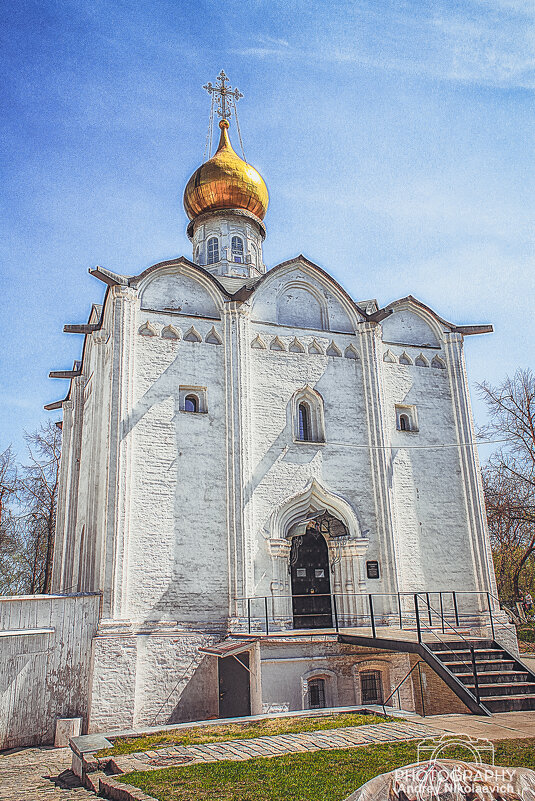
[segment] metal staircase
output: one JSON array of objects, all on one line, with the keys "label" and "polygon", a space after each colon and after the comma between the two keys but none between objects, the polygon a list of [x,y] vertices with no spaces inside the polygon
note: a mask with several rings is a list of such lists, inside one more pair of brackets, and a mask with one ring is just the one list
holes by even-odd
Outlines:
[{"label": "metal staircase", "polygon": [[522,711],[535,709],[535,674],[512,655],[502,646],[491,640],[460,640],[456,642],[440,643],[428,643],[429,648],[446,668],[472,693],[479,703],[484,705],[490,712]]}]

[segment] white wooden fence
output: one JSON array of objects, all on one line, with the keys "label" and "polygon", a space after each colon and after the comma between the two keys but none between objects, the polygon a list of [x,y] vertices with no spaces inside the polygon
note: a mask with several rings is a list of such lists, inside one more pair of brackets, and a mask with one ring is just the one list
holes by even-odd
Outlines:
[{"label": "white wooden fence", "polygon": [[81,594],[72,596],[45,595],[10,597],[0,597],[0,749],[22,746],[53,743],[56,718],[82,717],[85,723],[87,718],[88,690],[92,640],[98,624],[100,599],[99,594]]}]

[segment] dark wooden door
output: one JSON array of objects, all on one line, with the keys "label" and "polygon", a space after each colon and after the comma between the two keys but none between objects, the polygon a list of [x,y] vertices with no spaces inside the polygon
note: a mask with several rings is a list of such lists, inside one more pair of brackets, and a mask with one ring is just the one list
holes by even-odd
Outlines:
[{"label": "dark wooden door", "polygon": [[235,656],[219,658],[219,718],[247,716],[251,714],[250,695],[249,654],[245,652]]},{"label": "dark wooden door", "polygon": [[331,605],[329,561],[327,544],[323,536],[315,530],[308,529],[303,536],[294,537],[292,541],[291,564],[291,570],[293,605],[293,619],[295,628],[323,628],[332,626],[332,610]]}]

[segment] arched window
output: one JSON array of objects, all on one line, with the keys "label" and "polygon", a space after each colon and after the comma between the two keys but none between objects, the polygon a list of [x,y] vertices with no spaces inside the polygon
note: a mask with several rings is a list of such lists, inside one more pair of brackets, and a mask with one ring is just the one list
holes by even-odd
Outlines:
[{"label": "arched window", "polygon": [[219,243],[217,237],[212,237],[208,239],[207,247],[208,257],[208,264],[216,264],[219,260]]},{"label": "arched window", "polygon": [[244,263],[244,248],[243,241],[240,237],[236,236],[232,236],[231,241],[231,253],[232,261],[238,263]]},{"label": "arched window", "polygon": [[194,413],[198,412],[199,405],[198,402],[198,398],[194,395],[187,395],[184,401],[184,411],[189,412],[194,412]]},{"label": "arched window", "polygon": [[301,442],[317,442],[321,443],[325,442],[325,435],[323,401],[321,395],[310,387],[306,386],[295,394],[292,402],[293,412],[293,435],[294,441]]},{"label": "arched window", "polygon": [[366,670],[360,672],[361,692],[361,703],[382,703],[383,697],[381,676],[381,672],[377,670]]},{"label": "arched window", "polygon": [[304,441],[311,441],[310,420],[310,410],[307,403],[299,403],[298,410],[298,439]]},{"label": "arched window", "polygon": [[418,422],[416,405],[404,405],[402,406],[396,406],[396,424],[397,430],[407,432],[418,432]]},{"label": "arched window", "polygon": [[195,261],[197,264],[199,263],[200,249],[198,245],[195,252]]},{"label": "arched window", "polygon": [[321,678],[316,678],[308,681],[309,707],[311,709],[318,709],[326,707],[325,692],[325,680]]}]

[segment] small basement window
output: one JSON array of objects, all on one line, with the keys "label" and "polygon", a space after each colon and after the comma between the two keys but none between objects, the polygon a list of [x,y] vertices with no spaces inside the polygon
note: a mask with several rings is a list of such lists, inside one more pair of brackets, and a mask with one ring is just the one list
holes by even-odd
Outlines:
[{"label": "small basement window", "polygon": [[325,679],[317,678],[308,681],[309,707],[311,709],[320,709],[326,707],[325,694]]},{"label": "small basement window", "polygon": [[361,702],[378,704],[382,703],[383,698],[381,676],[381,672],[377,670],[366,670],[360,672],[361,692]]}]

